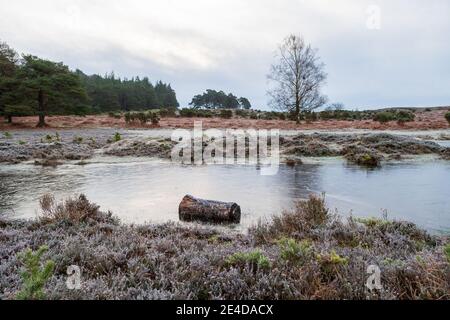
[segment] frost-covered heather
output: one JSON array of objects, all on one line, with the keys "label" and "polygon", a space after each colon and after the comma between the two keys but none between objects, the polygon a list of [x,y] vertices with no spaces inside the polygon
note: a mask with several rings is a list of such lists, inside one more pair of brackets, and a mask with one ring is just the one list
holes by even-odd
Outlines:
[{"label": "frost-covered heather", "polygon": [[[21,286],[19,271],[21,267],[16,254],[27,248],[35,250],[44,245],[50,247],[43,260],[52,259],[55,263],[55,273],[46,286],[47,298],[54,299],[381,299],[450,299],[450,265],[442,250],[449,239],[434,237],[406,222],[393,222],[373,219],[341,221],[328,213],[321,198],[313,197],[299,204],[295,210],[274,218],[272,222],[255,226],[245,235],[222,231],[214,227],[194,225],[189,227],[173,223],[140,226],[124,225],[110,215],[100,212],[95,205],[87,203],[85,198],[81,197],[58,204],[43,198],[41,203],[47,214],[43,218],[32,221],[12,221],[0,217],[0,299],[13,299]],[[380,266],[383,290],[370,293],[365,286],[367,266],[373,264]],[[69,265],[78,265],[81,269],[82,289],[70,290],[66,288],[67,270]]]}]

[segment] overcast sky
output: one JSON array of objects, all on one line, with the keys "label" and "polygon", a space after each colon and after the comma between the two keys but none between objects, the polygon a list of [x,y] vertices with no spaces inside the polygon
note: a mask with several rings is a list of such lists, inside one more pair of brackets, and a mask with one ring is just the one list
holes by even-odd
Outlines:
[{"label": "overcast sky", "polygon": [[342,102],[349,108],[364,109],[385,106],[423,106],[450,105],[450,1],[446,0],[276,0],[129,0],[125,1],[105,0],[39,0],[0,0],[0,38],[21,53],[30,53],[67,64],[73,69],[78,68],[89,74],[96,73],[103,74],[113,70],[122,77],[147,76],[153,81],[160,79],[173,85],[182,106],[186,106],[194,95],[208,88],[226,91],[249,98],[255,108],[266,109],[268,84],[266,77],[278,43],[290,33],[302,34],[307,42],[318,48],[329,76],[324,91],[333,102]]}]

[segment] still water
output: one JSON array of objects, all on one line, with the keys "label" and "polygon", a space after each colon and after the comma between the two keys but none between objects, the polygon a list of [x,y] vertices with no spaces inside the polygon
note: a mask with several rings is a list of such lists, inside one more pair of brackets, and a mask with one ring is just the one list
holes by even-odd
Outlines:
[{"label": "still water", "polygon": [[257,166],[181,166],[154,160],[124,159],[101,157],[84,166],[68,164],[53,168],[44,168],[26,164],[0,166],[0,211],[22,218],[35,217],[38,212],[38,198],[46,193],[52,193],[59,199],[78,193],[84,193],[104,210],[110,210],[124,221],[133,223],[178,221],[178,204],[186,193],[202,198],[237,202],[241,207],[243,215],[240,228],[244,229],[258,221],[292,207],[293,201],[306,198],[308,194],[325,192],[329,207],[343,215],[382,217],[384,211],[392,219],[405,219],[416,223],[433,232],[448,232],[450,228],[450,162],[436,160],[403,162],[392,164],[385,164],[382,168],[370,170],[350,165],[339,159],[318,160],[294,167],[281,166],[277,176],[262,176]]}]

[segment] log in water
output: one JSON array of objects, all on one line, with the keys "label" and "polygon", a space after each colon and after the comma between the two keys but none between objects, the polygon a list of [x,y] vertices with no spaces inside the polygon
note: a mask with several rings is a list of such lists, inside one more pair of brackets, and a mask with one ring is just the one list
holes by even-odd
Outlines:
[{"label": "log in water", "polygon": [[179,206],[179,220],[188,222],[197,221],[211,223],[240,223],[241,211],[240,206],[235,203],[231,203],[209,200],[199,199],[187,194],[181,202]]}]

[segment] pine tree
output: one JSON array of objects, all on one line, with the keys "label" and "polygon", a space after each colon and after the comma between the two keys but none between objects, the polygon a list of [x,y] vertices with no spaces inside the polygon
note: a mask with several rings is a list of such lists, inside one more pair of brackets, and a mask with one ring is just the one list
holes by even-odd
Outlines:
[{"label": "pine tree", "polygon": [[62,112],[64,108],[87,98],[86,93],[77,74],[70,71],[69,68],[61,63],[57,63],[30,55],[25,55],[23,58],[23,63],[18,72],[18,78],[20,82],[20,91],[26,99],[35,110],[39,117],[38,127],[45,127],[45,116],[53,111]]}]

